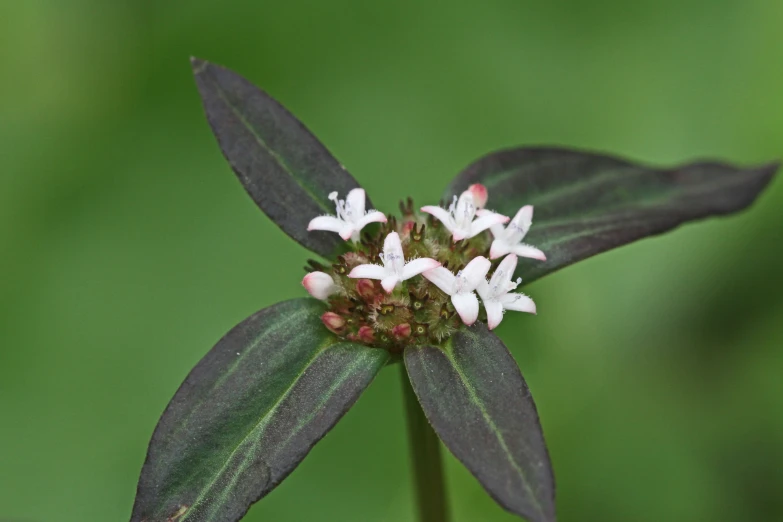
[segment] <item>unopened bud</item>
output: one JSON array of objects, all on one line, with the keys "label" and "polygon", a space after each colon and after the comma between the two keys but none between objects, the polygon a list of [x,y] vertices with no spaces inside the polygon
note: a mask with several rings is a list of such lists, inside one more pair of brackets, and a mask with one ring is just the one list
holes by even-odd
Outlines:
[{"label": "unopened bud", "polygon": [[358,332],[358,336],[361,341],[365,343],[374,343],[375,339],[374,335],[375,333],[372,327],[364,325],[360,328]]},{"label": "unopened bud", "polygon": [[333,312],[325,312],[321,317],[323,324],[331,331],[338,334],[342,333],[342,331],[345,325],[345,319]]},{"label": "unopened bud", "polygon": [[488,193],[487,189],[484,185],[480,184],[474,184],[467,188],[473,196],[475,206],[479,209],[483,208],[486,204],[488,197]]},{"label": "unopened bud", "polygon": [[392,329],[392,335],[397,339],[404,339],[410,337],[411,333],[411,327],[409,323],[404,323],[396,326]]},{"label": "unopened bud", "polygon": [[356,290],[359,295],[366,300],[370,300],[374,298],[377,294],[376,290],[375,285],[372,280],[368,279],[358,279],[356,283]]}]

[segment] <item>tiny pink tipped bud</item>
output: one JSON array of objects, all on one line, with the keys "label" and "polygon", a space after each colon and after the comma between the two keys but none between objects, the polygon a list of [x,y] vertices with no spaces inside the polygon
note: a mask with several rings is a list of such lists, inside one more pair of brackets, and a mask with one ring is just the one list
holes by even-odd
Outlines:
[{"label": "tiny pink tipped bud", "polygon": [[338,289],[330,275],[319,271],[315,271],[306,275],[303,280],[302,283],[306,290],[315,298],[321,300],[327,300],[329,296],[335,293]]},{"label": "tiny pink tipped bud", "polygon": [[468,187],[468,189],[472,194],[476,208],[480,209],[485,207],[488,197],[488,192],[486,187],[482,184],[474,184]]},{"label": "tiny pink tipped bud", "polygon": [[344,318],[333,312],[325,312],[321,317],[323,324],[331,331],[338,334],[342,333],[342,331],[346,323]]},{"label": "tiny pink tipped bud", "polygon": [[374,334],[374,330],[369,326],[362,326],[358,332],[358,336],[361,341],[365,343],[372,343],[375,341]]},{"label": "tiny pink tipped bud", "polygon": [[414,221],[406,221],[403,225],[402,229],[403,235],[408,234],[414,229],[416,225]]},{"label": "tiny pink tipped bud", "polygon": [[410,337],[411,333],[411,327],[409,323],[404,323],[395,326],[392,330],[392,335],[397,339],[404,339]]},{"label": "tiny pink tipped bud", "polygon": [[356,291],[362,298],[366,300],[370,300],[374,298],[377,294],[373,281],[369,279],[359,279],[356,283]]}]

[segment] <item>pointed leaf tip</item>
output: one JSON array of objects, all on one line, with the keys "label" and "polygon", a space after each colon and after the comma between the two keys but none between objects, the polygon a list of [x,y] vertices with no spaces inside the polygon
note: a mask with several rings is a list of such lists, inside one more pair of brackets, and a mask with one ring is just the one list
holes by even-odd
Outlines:
[{"label": "pointed leaf tip", "polygon": [[188,522],[237,522],[251,505],[275,488],[305,457],[310,450],[332,427],[353,404],[388,360],[389,354],[383,350],[337,341],[322,325],[319,318],[324,306],[314,299],[297,299],[277,304],[251,316],[229,332],[192,370],[164,412],[153,435],[139,481],[131,522],[147,522],[173,520]]},{"label": "pointed leaf tip", "polygon": [[[305,247],[327,258],[332,258],[345,250],[345,242],[336,233],[320,231],[308,231],[308,223],[315,217],[335,213],[334,202],[327,197],[334,190],[344,197],[352,189],[359,188],[359,184],[304,125],[276,100],[235,72],[212,63],[192,58],[195,79],[209,123],[222,151],[244,188],[258,206],[286,233]],[[368,197],[365,208],[374,208]]]},{"label": "pointed leaf tip", "polygon": [[407,348],[404,353],[404,361],[411,383],[428,420],[446,446],[478,480],[490,495],[501,507],[532,522],[552,522],[556,521],[554,477],[537,412],[529,390],[514,360],[503,343],[482,324],[458,331],[444,347],[427,346]]},{"label": "pointed leaf tip", "polygon": [[191,65],[194,75],[201,73],[205,69],[209,62],[207,62],[191,55],[190,60]]},{"label": "pointed leaf tip", "polygon": [[491,153],[470,165],[451,182],[444,195],[448,199],[476,183],[483,183],[488,189],[490,207],[502,214],[512,215],[525,205],[535,205],[535,222],[524,240],[546,252],[547,262],[521,262],[516,271],[526,284],[566,266],[600,253],[646,237],[664,233],[690,221],[738,212],[752,204],[768,184],[781,165],[780,161],[749,167],[742,167],[718,161],[700,161],[667,168],[657,168],[608,155],[553,147],[524,147]]}]

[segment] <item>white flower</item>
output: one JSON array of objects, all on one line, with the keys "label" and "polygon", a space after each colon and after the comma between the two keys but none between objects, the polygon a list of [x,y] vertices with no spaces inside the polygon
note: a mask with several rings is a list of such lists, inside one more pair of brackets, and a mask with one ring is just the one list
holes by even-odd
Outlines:
[{"label": "white flower", "polygon": [[521,277],[515,282],[510,281],[517,264],[517,256],[512,253],[503,259],[493,274],[488,284],[484,279],[478,286],[477,290],[482,300],[487,313],[488,325],[490,330],[499,325],[503,317],[504,310],[511,310],[536,314],[536,306],[532,299],[522,293],[511,293],[521,282]]},{"label": "white flower", "polygon": [[356,266],[347,276],[351,278],[361,278],[381,280],[381,285],[387,293],[391,293],[400,282],[407,280],[423,272],[440,266],[439,262],[430,258],[418,258],[405,263],[399,235],[395,232],[390,232],[384,240],[384,250],[380,257],[384,265],[368,264]]},{"label": "white flower", "polygon": [[491,227],[491,231],[495,239],[492,244],[490,250],[490,259],[495,259],[510,253],[518,256],[536,259],[544,261],[546,257],[542,251],[530,245],[521,243],[530,228],[532,224],[533,210],[533,206],[528,205],[521,208],[505,229],[500,225],[495,225]]},{"label": "white flower", "polygon": [[337,191],[329,193],[328,198],[336,203],[336,216],[322,216],[312,219],[308,226],[308,231],[317,230],[336,232],[345,240],[351,239],[355,242],[359,241],[361,229],[371,222],[388,222],[385,216],[381,211],[372,210],[365,212],[365,191],[359,187],[350,191],[345,200],[339,200]]},{"label": "white flower", "polygon": [[302,283],[306,290],[315,298],[321,300],[325,300],[331,295],[337,292],[338,288],[330,275],[319,271],[315,271],[306,275],[302,281]]},{"label": "white flower", "polygon": [[466,267],[455,275],[446,268],[439,267],[426,272],[422,275],[451,297],[451,301],[464,324],[471,325],[477,320],[479,309],[478,299],[473,292],[481,282],[486,283],[485,278],[491,266],[491,262],[483,256],[478,256],[469,262]]},{"label": "white flower", "polygon": [[[469,239],[473,237],[494,225],[499,225],[509,221],[508,217],[486,210],[480,210],[478,219],[473,220],[477,213],[474,191],[469,189],[462,193],[458,200],[455,195],[452,203],[447,210],[437,206],[422,206],[421,211],[430,214],[439,220],[451,233],[455,242],[464,239]],[[486,201],[485,195],[482,202]]]}]

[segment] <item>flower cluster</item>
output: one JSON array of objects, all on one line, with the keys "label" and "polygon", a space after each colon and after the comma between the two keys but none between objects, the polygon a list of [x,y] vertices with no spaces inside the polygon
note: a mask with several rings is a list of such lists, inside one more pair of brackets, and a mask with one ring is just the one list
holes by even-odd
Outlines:
[{"label": "flower cluster", "polygon": [[[375,210],[365,211],[365,192],[355,188],[341,201],[333,191],[328,197],[336,204],[336,216],[319,216],[309,223],[308,230],[325,230],[339,233],[344,240],[352,240],[351,251],[343,255],[330,268],[312,260],[302,284],[313,297],[329,302],[330,308],[321,318],[329,330],[347,339],[393,350],[401,350],[405,345],[444,341],[463,324],[472,326],[480,317],[479,296],[484,306],[488,328],[493,329],[500,323],[506,310],[536,313],[535,302],[523,294],[514,292],[521,280],[512,281],[519,256],[545,261],[544,252],[522,242],[532,223],[533,207],[528,205],[520,209],[513,219],[486,209],[487,190],[483,185],[475,184],[453,200],[448,208],[425,206],[415,213],[411,199],[401,205],[402,217],[399,221]],[[374,222],[382,224],[376,233],[361,232],[364,227]],[[499,264],[491,261],[503,257]]]}]

